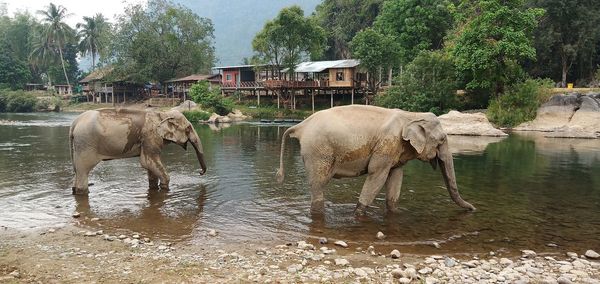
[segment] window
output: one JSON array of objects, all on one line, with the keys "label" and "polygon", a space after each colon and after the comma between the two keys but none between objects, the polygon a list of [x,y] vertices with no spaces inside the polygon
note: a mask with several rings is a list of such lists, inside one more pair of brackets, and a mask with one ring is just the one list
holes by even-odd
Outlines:
[{"label": "window", "polygon": [[344,81],[344,72],[342,71],[337,71],[336,74],[336,81]]},{"label": "window", "polygon": [[231,81],[231,74],[226,74],[226,81]]}]

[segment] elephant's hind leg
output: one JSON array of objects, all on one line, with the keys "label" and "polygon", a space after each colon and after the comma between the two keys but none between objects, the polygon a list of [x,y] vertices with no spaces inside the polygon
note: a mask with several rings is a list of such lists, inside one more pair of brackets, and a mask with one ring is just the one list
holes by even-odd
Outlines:
[{"label": "elephant's hind leg", "polygon": [[75,177],[74,184],[72,188],[72,194],[88,194],[88,179],[90,171],[100,162],[93,153],[84,153],[75,154],[73,158],[74,159]]},{"label": "elephant's hind leg", "polygon": [[386,208],[388,212],[393,213],[398,213],[397,204],[401,190],[402,183],[403,179],[403,170],[400,166],[399,168],[392,169],[389,174],[387,180],[385,184],[386,192]]},{"label": "elephant's hind leg", "polygon": [[158,190],[159,188],[159,178],[149,170],[147,170],[149,186],[150,191],[151,190]]},{"label": "elephant's hind leg", "polygon": [[316,158],[308,156],[303,156],[303,158],[310,186],[311,202],[311,213],[314,215],[318,215],[324,213],[324,189],[326,185],[333,176],[333,158],[324,158],[322,157]]}]

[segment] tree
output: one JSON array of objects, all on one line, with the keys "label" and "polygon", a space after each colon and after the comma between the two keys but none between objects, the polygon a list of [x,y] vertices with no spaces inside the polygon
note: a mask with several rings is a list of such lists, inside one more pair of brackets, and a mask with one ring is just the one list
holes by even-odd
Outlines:
[{"label": "tree", "polygon": [[205,18],[201,18],[189,9],[165,0],[151,0],[145,5],[137,4],[127,7],[116,23],[116,33],[110,49],[112,54],[108,57],[115,66],[112,76],[137,82],[157,81],[161,82],[179,76],[188,75],[192,73],[209,72],[214,62],[213,33],[214,29],[210,20]]},{"label": "tree", "polygon": [[40,35],[44,38],[40,39],[47,42],[44,45],[57,49],[59,54],[66,83],[69,84],[69,80],[67,74],[63,54],[63,50],[66,44],[73,40],[74,34],[73,29],[64,22],[66,17],[71,15],[67,13],[67,9],[61,5],[57,6],[51,2],[45,10],[39,10],[38,13],[43,16],[42,21],[45,24],[43,33]]},{"label": "tree", "polygon": [[26,63],[17,59],[11,53],[7,52],[4,48],[0,47],[0,90],[6,86],[12,89],[22,88],[31,78],[31,74],[29,69]]},{"label": "tree", "polygon": [[288,68],[290,74],[294,73],[294,68],[305,57],[316,58],[320,56],[325,46],[325,31],[312,20],[304,17],[304,11],[298,6],[291,6],[280,11],[276,18],[266,23],[263,29],[255,37],[252,44],[257,55],[262,61],[271,63],[279,70],[283,67]]},{"label": "tree", "polygon": [[380,12],[383,0],[325,0],[317,6],[315,11],[312,16],[315,20],[327,33],[327,48],[323,56],[329,60],[345,59],[350,58],[350,50],[349,43],[356,34],[360,31],[371,26]]},{"label": "tree", "polygon": [[383,68],[389,68],[398,63],[399,47],[396,40],[393,36],[387,36],[379,32],[372,28],[368,28],[356,34],[350,44],[353,57],[360,60],[360,65],[368,71],[369,75],[368,85],[370,90],[375,94],[380,83],[377,80],[378,76]]},{"label": "tree", "polygon": [[101,13],[99,13],[92,17],[83,16],[83,23],[79,23],[75,26],[79,29],[78,33],[80,38],[79,46],[79,51],[84,55],[92,55],[92,70],[94,70],[96,66],[96,55],[105,54],[105,49],[107,45],[108,38],[108,34],[110,31],[110,25]]},{"label": "tree", "polygon": [[527,59],[535,59],[536,52],[533,46],[532,37],[533,29],[538,25],[538,20],[544,13],[544,9],[532,8],[524,8],[522,0],[485,0],[471,1],[463,0],[455,14],[458,24],[455,28],[450,44],[451,51],[455,58],[458,70],[468,78],[467,89],[481,89],[488,90],[496,96],[504,92],[504,87],[511,79],[513,75],[521,70],[520,64]]},{"label": "tree", "polygon": [[422,50],[440,49],[447,31],[452,25],[452,17],[448,8],[449,2],[445,0],[393,0],[385,2],[381,11],[375,22],[375,27],[383,33],[395,36],[399,46],[400,63],[404,65],[410,63]]},{"label": "tree", "polygon": [[441,51],[422,51],[412,62],[408,64],[405,71],[400,76],[396,78],[399,82],[392,87],[386,90],[385,94],[376,98],[376,104],[382,106],[390,108],[400,108],[408,111],[425,112],[432,112],[438,115],[444,113],[453,108],[457,108],[456,91],[458,83],[456,76],[456,70],[454,64],[449,55]]},{"label": "tree", "polygon": [[578,58],[586,65],[589,77],[595,72],[594,56],[598,56],[597,47],[600,37],[600,5],[600,1],[572,0],[531,0],[529,5],[545,9],[546,13],[540,22],[540,27],[535,31],[538,56],[538,65],[535,71],[536,75],[547,76],[553,76],[552,67],[560,70],[560,79],[562,86],[566,86],[568,75]]}]

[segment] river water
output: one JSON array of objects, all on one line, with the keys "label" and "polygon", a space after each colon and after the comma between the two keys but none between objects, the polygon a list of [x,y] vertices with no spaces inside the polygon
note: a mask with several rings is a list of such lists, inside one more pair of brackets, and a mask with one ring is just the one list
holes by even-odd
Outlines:
[{"label": "river water", "polygon": [[[200,244],[207,240],[207,229],[217,229],[220,242],[266,241],[276,242],[325,237],[344,240],[353,246],[395,247],[404,252],[423,253],[485,253],[489,251],[517,253],[519,249],[532,249],[549,253],[600,248],[600,140],[550,139],[531,134],[513,134],[507,138],[450,137],[459,189],[463,198],[479,208],[475,213],[467,213],[450,201],[440,172],[432,170],[428,163],[413,161],[406,166],[404,182],[399,203],[402,214],[391,216],[384,214],[384,192],[380,194],[369,211],[367,219],[357,220],[352,214],[365,177],[334,180],[327,186],[325,218],[313,219],[310,214],[310,197],[297,141],[291,138],[285,155],[286,177],[284,184],[277,184],[274,175],[278,167],[280,137],[289,125],[245,123],[219,129],[206,125],[196,125],[204,147],[208,169],[207,175],[198,176],[199,166],[193,152],[170,144],[163,150],[162,158],[171,176],[171,190],[167,192],[148,191],[146,172],[140,166],[137,158],[101,162],[90,175],[91,188],[88,197],[71,196],[72,167],[68,147],[68,128],[76,113],[0,114],[0,226],[21,229],[53,227],[75,222],[112,231],[138,232],[152,237]],[[379,230],[388,235],[382,242],[374,237]],[[72,219],[74,211],[82,212],[82,218]],[[432,247],[434,241],[440,245],[439,249]],[[89,221],[93,217],[101,218],[96,222]],[[555,243],[557,248],[546,246]]]}]

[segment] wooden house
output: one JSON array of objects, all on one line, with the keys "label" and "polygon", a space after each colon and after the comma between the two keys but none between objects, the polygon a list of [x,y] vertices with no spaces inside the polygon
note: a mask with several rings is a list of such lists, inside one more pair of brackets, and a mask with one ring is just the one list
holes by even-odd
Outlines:
[{"label": "wooden house", "polygon": [[194,84],[200,81],[208,81],[211,87],[219,87],[221,84],[221,74],[193,74],[188,76],[174,79],[166,81],[167,85],[167,93],[171,96],[176,97],[185,101],[189,95],[189,88]]},{"label": "wooden house", "polygon": [[233,88],[237,89],[242,88],[256,88],[260,86],[256,77],[257,75],[256,70],[255,72],[256,65],[238,65],[236,66],[229,66],[215,67],[212,69],[218,71],[221,75],[221,85],[222,89],[229,89]]},{"label": "wooden house", "polygon": [[350,59],[345,60],[325,61],[315,61],[303,62],[297,65],[294,71],[297,74],[296,77],[303,81],[313,80],[318,82],[317,86],[320,87],[343,88],[352,88],[357,87],[361,79],[357,70],[357,66],[360,64],[358,60]]},{"label": "wooden house", "polygon": [[87,76],[78,82],[82,85],[83,94],[86,95],[88,101],[99,103],[126,103],[129,97],[129,100],[136,99],[144,92],[143,85],[128,81],[124,79],[108,79],[113,70],[113,66],[99,68],[92,72]]}]

